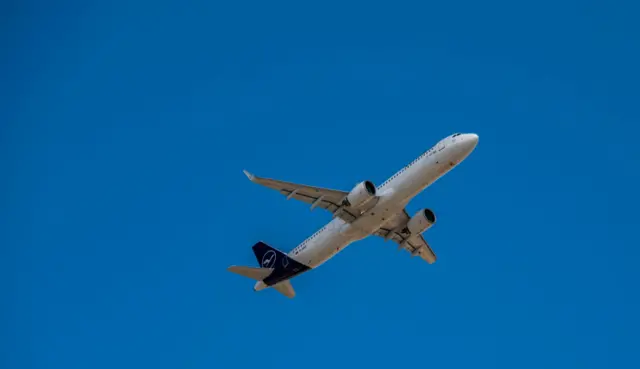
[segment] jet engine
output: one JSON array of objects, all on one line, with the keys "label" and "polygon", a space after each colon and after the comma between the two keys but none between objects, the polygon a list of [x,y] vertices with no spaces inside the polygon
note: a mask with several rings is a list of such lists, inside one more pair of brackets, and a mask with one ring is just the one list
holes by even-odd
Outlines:
[{"label": "jet engine", "polygon": [[357,207],[362,205],[374,198],[376,194],[376,186],[370,181],[364,181],[357,184],[349,193],[346,197],[344,201],[346,206]]},{"label": "jet engine", "polygon": [[407,224],[407,228],[411,235],[419,234],[424,232],[432,226],[436,221],[436,217],[433,211],[429,209],[421,209],[409,220]]}]

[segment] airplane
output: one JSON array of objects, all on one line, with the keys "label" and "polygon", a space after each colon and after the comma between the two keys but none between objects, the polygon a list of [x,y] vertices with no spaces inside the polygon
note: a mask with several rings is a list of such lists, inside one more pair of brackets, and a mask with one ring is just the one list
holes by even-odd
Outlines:
[{"label": "airplane", "polygon": [[291,283],[291,279],[320,266],[351,244],[372,235],[381,237],[386,241],[391,240],[398,244],[398,250],[407,250],[412,257],[418,256],[430,264],[436,262],[436,255],[422,235],[436,223],[435,212],[425,207],[411,217],[404,207],[417,195],[467,158],[478,144],[479,136],[472,133],[456,133],[441,140],[377,187],[369,179],[358,183],[349,192],[288,182],[257,176],[245,170],[244,174],[253,182],[277,191],[286,196],[286,200],[295,199],[311,205],[309,209],[322,208],[333,213],[333,219],[287,254],[261,241],[257,242],[252,248],[260,267],[239,266],[235,265],[228,267],[229,271],[256,281],[254,291],[272,288],[287,297],[292,298],[296,295]]}]

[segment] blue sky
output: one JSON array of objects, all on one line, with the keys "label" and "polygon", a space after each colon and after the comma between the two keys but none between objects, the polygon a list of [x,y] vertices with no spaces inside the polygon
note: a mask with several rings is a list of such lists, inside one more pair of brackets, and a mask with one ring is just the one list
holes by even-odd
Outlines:
[{"label": "blue sky", "polygon": [[[638,310],[638,159],[639,9],[633,2],[578,1],[402,3],[349,2],[319,3],[136,1],[114,1],[101,4],[80,1],[59,3],[32,1],[3,5],[0,131],[2,278],[2,366],[6,368],[266,368],[303,365],[307,368],[417,366],[435,368],[637,368]],[[260,239],[287,252],[330,219],[329,213],[317,212],[249,182],[241,172],[245,168],[264,176],[346,190],[365,179],[380,183],[442,138],[454,132],[475,132],[481,137],[477,149],[467,160],[408,205],[410,213],[427,206],[438,214],[438,224],[425,235],[439,256],[437,264],[428,265],[375,238],[358,242],[318,269],[293,281],[298,295],[291,301],[271,291],[253,293],[253,282],[225,271],[230,264],[256,265],[250,246]]]}]

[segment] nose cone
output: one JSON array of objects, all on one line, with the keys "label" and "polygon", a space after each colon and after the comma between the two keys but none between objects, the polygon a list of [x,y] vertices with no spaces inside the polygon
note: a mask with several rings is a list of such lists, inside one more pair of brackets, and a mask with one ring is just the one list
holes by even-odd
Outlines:
[{"label": "nose cone", "polygon": [[463,136],[465,136],[465,140],[470,140],[468,141],[475,143],[476,145],[479,139],[479,137],[477,134],[473,133],[468,133]]},{"label": "nose cone", "polygon": [[457,139],[455,144],[456,150],[459,156],[458,160],[462,160],[465,158],[474,150],[478,143],[479,139],[478,135],[473,133],[460,134]]},{"label": "nose cone", "polygon": [[465,145],[469,151],[474,150],[477,145],[479,140],[479,136],[477,134],[471,133],[470,133],[462,135],[464,136],[463,141]]}]

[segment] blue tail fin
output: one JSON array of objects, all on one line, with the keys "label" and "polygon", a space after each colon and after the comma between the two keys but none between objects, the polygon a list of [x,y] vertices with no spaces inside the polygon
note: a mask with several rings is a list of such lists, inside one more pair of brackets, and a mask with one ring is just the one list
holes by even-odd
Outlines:
[{"label": "blue tail fin", "polygon": [[286,254],[260,241],[255,244],[252,248],[258,262],[261,268],[272,269],[273,271],[270,275],[263,280],[263,281],[268,287],[291,278],[310,269],[309,267],[291,258]]},{"label": "blue tail fin", "polygon": [[284,260],[286,254],[270,246],[265,243],[260,241],[255,244],[252,248],[257,260],[261,267],[266,268],[271,268],[276,269],[280,265],[276,265],[276,262]]}]

